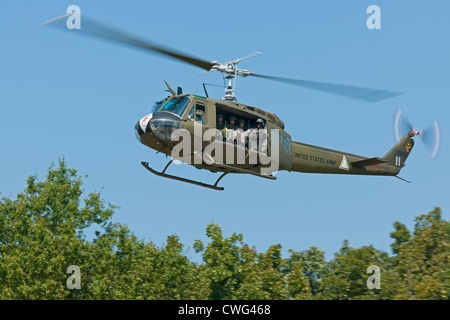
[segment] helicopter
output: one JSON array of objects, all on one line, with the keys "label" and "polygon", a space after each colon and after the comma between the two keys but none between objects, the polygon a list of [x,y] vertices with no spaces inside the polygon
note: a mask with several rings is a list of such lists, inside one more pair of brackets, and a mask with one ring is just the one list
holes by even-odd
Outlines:
[{"label": "helicopter", "polygon": [[[254,175],[266,179],[276,180],[275,174],[279,171],[313,173],[391,176],[410,182],[398,176],[414,146],[413,136],[424,136],[424,131],[416,130],[412,127],[402,131],[402,136],[398,136],[398,141],[383,157],[368,157],[325,148],[292,140],[285,128],[284,122],[274,113],[238,102],[235,93],[237,77],[254,77],[286,83],[369,102],[375,102],[398,96],[396,92],[344,85],[287,78],[258,74],[237,67],[240,62],[260,54],[256,52],[241,58],[222,63],[197,58],[147,40],[143,40],[117,29],[83,17],[83,27],[75,32],[111,41],[155,53],[201,68],[205,72],[216,71],[222,73],[225,85],[225,93],[221,100],[210,98],[204,84],[205,95],[185,94],[179,86],[176,92],[164,81],[170,95],[154,103],[150,112],[138,121],[134,127],[137,139],[144,145],[172,158],[160,172],[154,169],[146,162],[140,162],[146,169],[155,175],[188,183],[216,190],[225,190],[217,184],[225,176],[230,173]],[[202,169],[221,174],[212,185],[206,183],[166,173],[167,169],[175,161],[181,161]],[[66,29],[66,19],[73,14],[70,13],[48,21],[43,24]],[[237,118],[243,125],[240,131],[236,124]]]}]

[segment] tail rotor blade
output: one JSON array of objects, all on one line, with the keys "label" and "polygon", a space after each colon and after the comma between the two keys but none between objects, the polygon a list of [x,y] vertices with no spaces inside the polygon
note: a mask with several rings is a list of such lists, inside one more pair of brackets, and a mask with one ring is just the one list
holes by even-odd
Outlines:
[{"label": "tail rotor blade", "polygon": [[424,130],[416,130],[409,120],[406,118],[405,113],[398,109],[394,113],[393,129],[394,137],[397,142],[406,134],[409,132],[413,135],[419,136],[421,140],[430,152],[432,159],[436,159],[439,153],[442,142],[442,138],[441,131],[439,123],[435,121],[431,126]]},{"label": "tail rotor blade", "polygon": [[400,109],[396,109],[393,120],[394,120],[393,125],[393,130],[394,138],[397,142],[407,133],[413,131],[413,126],[409,121],[404,113]]},{"label": "tail rotor blade", "polygon": [[439,123],[435,121],[431,127],[424,130],[423,131],[423,136],[422,141],[429,150],[432,158],[436,159],[439,153],[442,142],[441,139],[442,139],[440,127]]}]

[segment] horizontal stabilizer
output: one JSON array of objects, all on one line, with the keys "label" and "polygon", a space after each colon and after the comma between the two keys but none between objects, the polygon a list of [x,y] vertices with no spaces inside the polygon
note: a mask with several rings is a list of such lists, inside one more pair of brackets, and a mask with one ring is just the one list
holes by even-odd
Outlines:
[{"label": "horizontal stabilizer", "polygon": [[375,165],[385,163],[390,161],[377,157],[372,157],[374,158],[369,158],[352,162],[352,166],[362,167],[364,166]]}]

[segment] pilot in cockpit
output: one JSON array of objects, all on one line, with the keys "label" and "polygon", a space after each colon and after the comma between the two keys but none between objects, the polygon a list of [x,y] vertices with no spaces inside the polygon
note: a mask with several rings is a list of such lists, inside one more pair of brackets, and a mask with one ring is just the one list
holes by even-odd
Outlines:
[{"label": "pilot in cockpit", "polygon": [[197,123],[204,124],[203,111],[201,110],[196,110],[195,115],[195,122]]}]

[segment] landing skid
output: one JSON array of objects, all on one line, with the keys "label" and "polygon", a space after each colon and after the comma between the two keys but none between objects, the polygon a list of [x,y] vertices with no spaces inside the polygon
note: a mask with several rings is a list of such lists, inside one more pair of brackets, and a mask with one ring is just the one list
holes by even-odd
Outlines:
[{"label": "landing skid", "polygon": [[197,181],[184,178],[172,175],[166,174],[165,172],[169,166],[173,161],[173,158],[166,166],[162,172],[159,172],[155,170],[148,166],[148,162],[141,162],[142,165],[148,170],[152,173],[159,176],[167,178],[184,182],[196,185],[203,187],[212,189],[217,190],[224,190],[223,186],[222,188],[217,186],[218,182],[229,172],[224,172],[216,181],[214,185],[207,184]]}]

